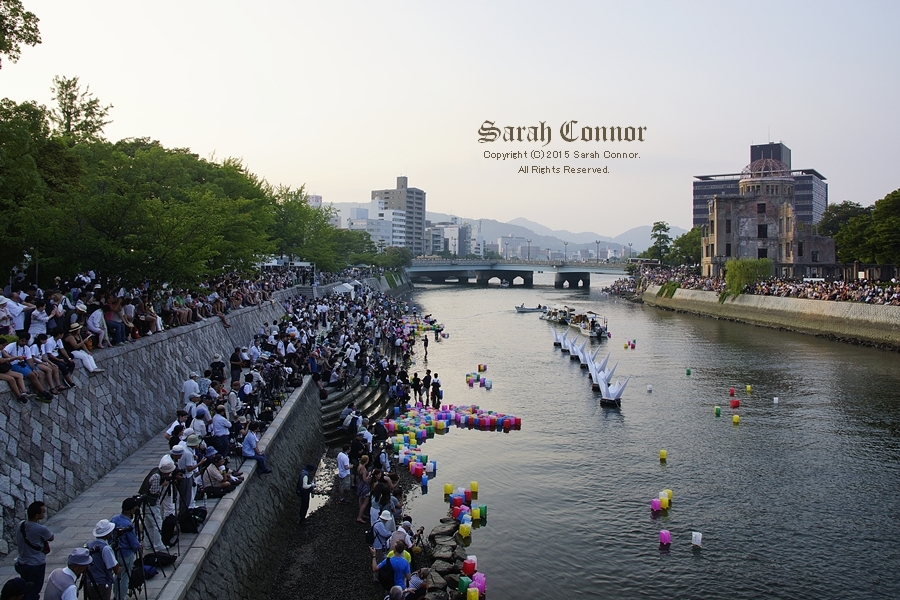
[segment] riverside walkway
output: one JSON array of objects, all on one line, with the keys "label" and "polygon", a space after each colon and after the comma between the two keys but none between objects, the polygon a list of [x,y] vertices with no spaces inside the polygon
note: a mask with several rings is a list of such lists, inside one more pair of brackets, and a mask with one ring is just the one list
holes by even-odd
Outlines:
[{"label": "riverside walkway", "polygon": [[[128,497],[136,495],[146,475],[159,464],[160,458],[168,452],[168,444],[163,435],[163,430],[66,506],[43,522],[54,534],[54,541],[50,543],[52,551],[47,557],[45,580],[54,569],[64,567],[71,550],[93,540],[93,530],[98,521],[120,514],[122,501]],[[242,465],[239,458],[232,457],[232,461],[245,476],[245,482],[224,498],[200,500],[196,504],[207,506],[208,515],[198,534],[180,534],[179,544],[169,549],[173,555],[178,554],[174,567],[167,567],[145,583],[148,600],[179,600],[185,597],[199,571],[208,551],[213,545],[238,498],[247,491],[256,477],[257,463],[253,460],[245,460]],[[263,452],[277,434],[286,415],[312,380],[308,377],[303,385],[292,393],[259,441],[259,447]],[[0,576],[3,582],[18,575],[13,567],[17,549],[13,549],[0,563]],[[142,590],[138,598],[145,598]]]}]

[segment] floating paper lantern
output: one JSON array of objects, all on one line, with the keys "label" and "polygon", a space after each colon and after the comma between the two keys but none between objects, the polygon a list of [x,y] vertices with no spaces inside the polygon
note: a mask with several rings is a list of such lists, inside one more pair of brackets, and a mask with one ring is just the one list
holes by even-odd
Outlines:
[{"label": "floating paper lantern", "polygon": [[740,416],[738,415],[733,415],[732,419],[733,425],[738,425],[740,422]]},{"label": "floating paper lantern", "polygon": [[692,532],[692,539],[691,541],[692,545],[698,548],[702,547],[702,532]]},{"label": "floating paper lantern", "polygon": [[659,538],[660,544],[671,544],[671,535],[670,531],[666,530],[661,530],[659,533]]},{"label": "floating paper lantern", "polygon": [[667,459],[667,450],[663,449],[662,448],[659,452],[659,460],[664,463]]}]

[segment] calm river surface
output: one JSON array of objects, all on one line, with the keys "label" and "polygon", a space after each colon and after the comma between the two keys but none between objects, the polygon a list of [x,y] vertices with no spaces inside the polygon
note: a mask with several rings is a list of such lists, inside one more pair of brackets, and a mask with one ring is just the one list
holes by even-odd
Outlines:
[{"label": "calm river surface", "polygon": [[[896,354],[842,344],[803,335],[666,312],[620,300],[599,298],[598,289],[615,278],[593,275],[594,292],[552,289],[552,275],[537,275],[534,289],[422,285],[412,296],[412,302],[444,324],[451,337],[431,346],[428,367],[441,374],[445,403],[472,404],[522,417],[522,430],[508,433],[455,429],[426,443],[423,450],[439,464],[428,494],[416,494],[409,507],[417,522],[430,530],[448,511],[441,492],[446,481],[460,487],[475,479],[480,485],[479,503],[489,506],[487,524],[473,531],[469,554],[476,554],[491,599],[548,598],[874,598],[900,595],[900,357]],[[599,356],[611,353],[610,365],[619,362],[615,378],[631,377],[620,409],[600,408],[585,371],[552,346],[551,325],[534,314],[515,314],[513,306],[562,303],[607,315],[612,336]],[[664,488],[673,489],[673,505],[665,516],[651,518],[650,501]],[[486,362],[493,389],[468,388],[464,376]],[[672,531],[671,551],[665,555],[659,551],[658,534],[662,528]],[[735,412],[729,408],[728,387],[735,387],[742,404]],[[691,531],[703,532],[703,550],[691,551]],[[658,460],[659,449],[669,452],[666,465]],[[636,340],[635,350],[624,350],[625,340]],[[731,424],[733,411],[741,416],[740,426]],[[714,416],[714,405],[722,406],[722,417]],[[410,371],[425,370],[421,359]]]}]

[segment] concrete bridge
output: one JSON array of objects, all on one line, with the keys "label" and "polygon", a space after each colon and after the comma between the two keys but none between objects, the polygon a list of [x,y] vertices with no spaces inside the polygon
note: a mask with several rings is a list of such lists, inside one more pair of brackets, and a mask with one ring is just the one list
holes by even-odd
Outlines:
[{"label": "concrete bridge", "polygon": [[[510,281],[510,285],[520,285],[526,287],[533,287],[534,272],[551,272],[555,274],[554,287],[562,289],[567,282],[569,288],[590,287],[590,273],[603,274],[625,275],[624,266],[614,263],[550,261],[439,259],[414,259],[412,266],[404,268],[412,281],[427,280],[433,283],[447,283],[449,279],[465,285],[474,277],[476,285],[487,286],[490,280],[494,279]],[[517,284],[516,279],[521,279],[521,283]]]}]

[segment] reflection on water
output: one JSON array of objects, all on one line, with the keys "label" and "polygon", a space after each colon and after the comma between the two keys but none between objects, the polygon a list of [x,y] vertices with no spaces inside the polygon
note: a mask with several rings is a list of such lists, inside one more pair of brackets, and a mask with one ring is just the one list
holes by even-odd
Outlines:
[{"label": "reflection on water", "polygon": [[[480,502],[489,505],[490,522],[474,531],[469,552],[477,555],[492,598],[580,597],[813,598],[866,598],[894,596],[900,589],[896,580],[900,473],[900,413],[898,355],[786,332],[668,312],[575,290],[553,290],[550,276],[537,274],[535,289],[429,286],[414,293],[412,301],[444,323],[451,337],[429,347],[430,362],[413,366],[422,373],[426,366],[441,373],[446,403],[473,404],[522,417],[522,430],[506,433],[454,429],[425,445],[429,458],[439,462],[431,494],[416,497],[411,506],[417,522],[430,529],[447,510],[439,491],[447,481],[457,486],[479,480]],[[631,376],[621,409],[600,408],[585,371],[552,346],[551,325],[532,314],[515,314],[513,306],[562,303],[607,315],[612,339],[602,342],[601,357],[609,352],[618,380]],[[485,362],[494,389],[468,388],[464,377]],[[664,488],[673,489],[672,509],[651,516],[650,501]],[[739,426],[732,425],[728,388],[734,387],[741,402]],[[670,529],[673,540],[669,554],[659,553],[658,530]],[[691,552],[691,531],[703,532],[704,550]],[[659,463],[659,449],[667,449],[668,461]],[[635,350],[624,350],[625,340],[635,340]]]}]

